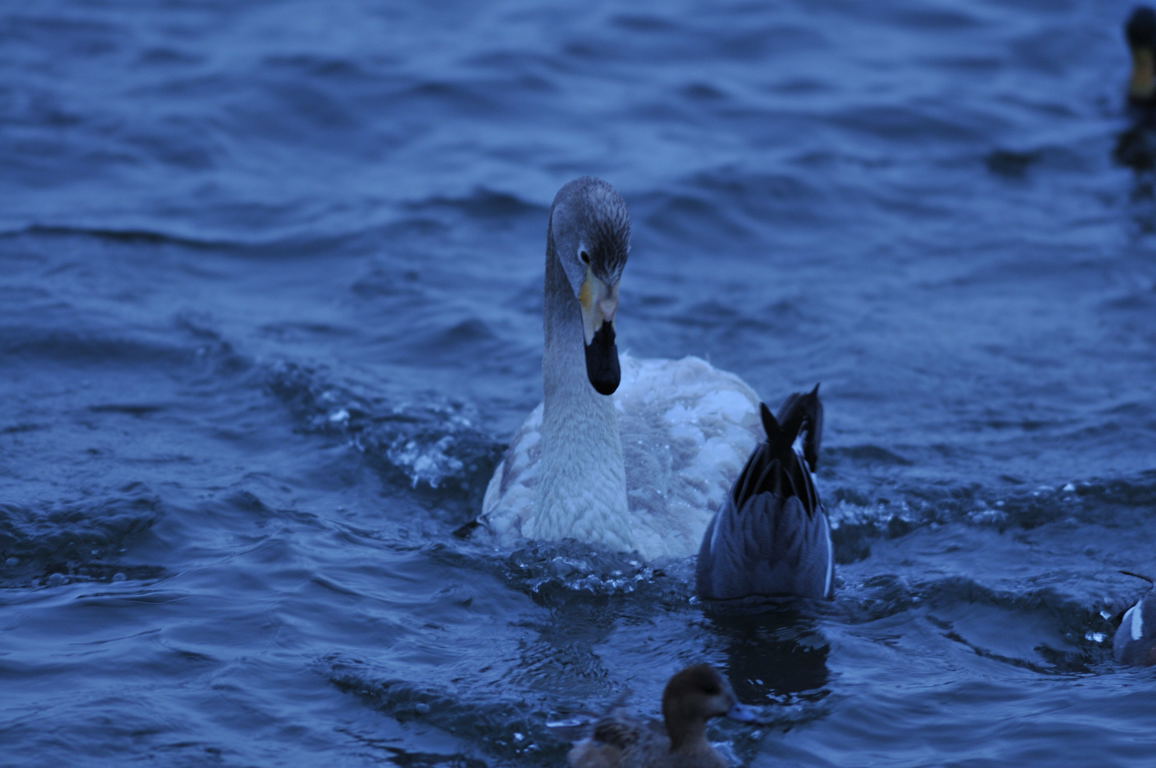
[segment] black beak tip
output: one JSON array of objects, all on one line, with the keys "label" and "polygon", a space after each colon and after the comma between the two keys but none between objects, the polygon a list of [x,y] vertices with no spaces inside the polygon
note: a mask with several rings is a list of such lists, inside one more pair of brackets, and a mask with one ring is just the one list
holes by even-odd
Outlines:
[{"label": "black beak tip", "polygon": [[617,389],[620,382],[620,375],[615,375],[603,378],[591,377],[591,383],[596,391],[603,395],[612,395]]},{"label": "black beak tip", "polygon": [[603,395],[612,395],[620,385],[621,375],[613,325],[605,321],[585,348],[586,364],[588,377],[595,390]]}]

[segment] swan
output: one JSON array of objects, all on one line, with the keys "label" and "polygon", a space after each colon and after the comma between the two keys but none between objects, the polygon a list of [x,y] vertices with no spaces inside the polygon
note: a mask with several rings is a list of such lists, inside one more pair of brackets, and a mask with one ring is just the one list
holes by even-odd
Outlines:
[{"label": "swan", "polygon": [[621,279],[630,252],[630,217],[624,200],[609,183],[591,176],[570,181],[558,191],[549,212],[546,242],[544,321],[543,398],[514,436],[486,489],[479,521],[506,547],[527,539],[554,541],[572,538],[612,551],[633,552],[649,561],[693,556],[712,515],[758,439],[757,396],[742,380],[693,356],[679,360],[634,358],[618,354],[615,328]]},{"label": "swan", "polygon": [[[714,600],[783,595],[829,599],[833,593],[834,552],[828,517],[813,483],[812,472],[817,465],[823,418],[823,411],[817,385],[809,394],[794,393],[785,400],[776,419],[764,403],[759,406],[767,440],[756,447],[727,497],[704,534],[696,565],[696,591],[700,597]],[[795,447],[796,439],[805,431],[801,451]]]}]

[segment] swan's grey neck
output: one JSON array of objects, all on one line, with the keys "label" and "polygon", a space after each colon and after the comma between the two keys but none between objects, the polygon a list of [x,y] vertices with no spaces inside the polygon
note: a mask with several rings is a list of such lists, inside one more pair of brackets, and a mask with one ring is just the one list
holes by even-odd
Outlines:
[{"label": "swan's grey neck", "polygon": [[[552,236],[548,236],[545,290],[545,342],[543,366],[544,406],[541,439],[541,463],[538,519],[544,530],[563,531],[563,535],[598,542],[615,549],[632,548],[620,540],[622,526],[613,519],[626,514],[627,508],[623,453],[613,398],[596,393],[587,376],[581,308],[567,280],[555,250]],[[534,531],[523,531],[533,537]]]}]

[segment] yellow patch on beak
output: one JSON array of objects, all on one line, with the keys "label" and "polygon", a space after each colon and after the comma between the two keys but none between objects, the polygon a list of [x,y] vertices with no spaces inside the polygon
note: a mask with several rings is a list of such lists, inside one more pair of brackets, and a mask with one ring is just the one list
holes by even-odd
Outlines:
[{"label": "yellow patch on beak", "polygon": [[1133,48],[1132,53],[1133,65],[1129,88],[1129,95],[1133,98],[1141,100],[1151,98],[1156,91],[1156,63],[1153,50],[1143,48]]},{"label": "yellow patch on beak", "polygon": [[594,290],[593,283],[597,280],[588,266],[585,279],[582,284],[579,295],[579,299],[584,312],[588,311],[592,308]]},{"label": "yellow patch on beak", "polygon": [[604,323],[613,323],[618,303],[617,285],[609,286],[600,279],[593,275],[592,270],[588,267],[585,278],[580,289],[578,298],[581,306],[586,344],[591,344],[594,335]]}]

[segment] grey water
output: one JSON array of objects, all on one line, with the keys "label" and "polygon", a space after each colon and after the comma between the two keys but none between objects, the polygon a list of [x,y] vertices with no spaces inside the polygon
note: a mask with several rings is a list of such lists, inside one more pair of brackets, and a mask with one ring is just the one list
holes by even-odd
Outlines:
[{"label": "grey water", "polygon": [[[1156,203],[1152,173],[1119,164],[1112,150],[1131,124],[1122,104],[1128,61],[1120,27],[1131,6],[1116,2],[663,2],[158,2],[61,0],[5,5],[0,14],[0,757],[4,765],[324,766],[563,765],[568,741],[551,723],[600,709],[629,689],[638,710],[655,713],[664,680],[682,665],[706,659],[724,669],[745,701],[767,708],[768,726],[719,725],[711,731],[739,763],[759,766],[1150,766],[1156,758],[1156,676],[1112,659],[1114,623],[1145,586],[1117,569],[1156,573]],[[542,277],[546,207],[563,182],[586,173],[614,182],[632,209],[635,233],[618,315],[619,347],[644,358],[698,355],[743,377],[770,403],[821,380],[827,419],[818,483],[835,525],[838,593],[834,602],[727,616],[691,598],[692,562],[652,564],[570,543],[503,549],[460,531],[477,514],[485,484],[511,434],[540,398]]]}]

